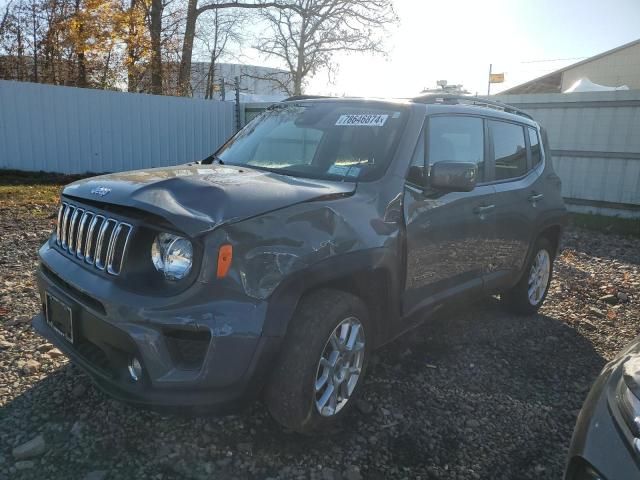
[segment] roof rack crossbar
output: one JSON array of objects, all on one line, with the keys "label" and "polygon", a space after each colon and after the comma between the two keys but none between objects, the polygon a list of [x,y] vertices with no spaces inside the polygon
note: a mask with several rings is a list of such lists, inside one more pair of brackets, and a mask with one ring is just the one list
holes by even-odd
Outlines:
[{"label": "roof rack crossbar", "polygon": [[290,101],[310,100],[311,99],[333,98],[335,97],[333,97],[318,95],[294,95],[282,100],[283,102]]},{"label": "roof rack crossbar", "polygon": [[412,98],[411,101],[418,103],[433,104],[437,103],[452,104],[463,104],[483,106],[500,110],[505,112],[523,116],[532,120],[534,119],[530,114],[520,109],[501,102],[489,100],[479,97],[445,94],[441,95],[435,94],[429,94]]}]

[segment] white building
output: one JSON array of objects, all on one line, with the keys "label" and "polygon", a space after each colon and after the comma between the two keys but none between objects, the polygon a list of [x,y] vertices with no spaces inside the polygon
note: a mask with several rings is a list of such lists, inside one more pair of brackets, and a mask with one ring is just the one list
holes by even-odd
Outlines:
[{"label": "white building", "polygon": [[[256,98],[264,97],[265,101],[279,101],[289,96],[281,84],[289,85],[289,75],[286,71],[274,68],[251,65],[223,63],[217,63],[214,69],[214,99],[222,99],[223,92],[226,100],[233,100],[235,93],[234,81],[236,76],[240,78],[240,92],[243,97]],[[208,81],[210,62],[192,62],[191,85],[194,98],[206,98],[207,80]],[[224,89],[221,87],[224,81]]]},{"label": "white building", "polygon": [[640,39],[634,41],[586,59],[504,91],[500,94],[554,93],[564,92],[581,79],[588,79],[592,82],[601,86],[618,87],[625,85],[632,90],[640,90]]}]

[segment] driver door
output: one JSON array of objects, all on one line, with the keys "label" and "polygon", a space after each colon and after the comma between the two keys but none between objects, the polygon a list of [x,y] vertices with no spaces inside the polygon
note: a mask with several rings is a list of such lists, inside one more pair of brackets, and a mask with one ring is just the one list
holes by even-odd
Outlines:
[{"label": "driver door", "polygon": [[495,233],[495,223],[493,199],[495,192],[494,187],[485,183],[485,160],[488,156],[487,138],[485,121],[482,117],[461,115],[434,115],[428,117],[422,136],[412,161],[412,166],[423,166],[428,173],[430,165],[440,161],[474,162],[478,167],[478,184],[471,192],[459,192],[438,190],[430,187],[428,178],[419,185],[408,178],[404,190],[404,216],[406,223],[406,273],[403,303],[404,314],[409,315],[419,309],[434,305],[447,298],[459,295],[482,293],[482,278],[490,266],[492,239]]}]

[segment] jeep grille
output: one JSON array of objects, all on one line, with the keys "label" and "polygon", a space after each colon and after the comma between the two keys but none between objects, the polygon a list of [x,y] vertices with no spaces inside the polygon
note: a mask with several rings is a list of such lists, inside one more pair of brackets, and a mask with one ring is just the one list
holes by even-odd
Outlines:
[{"label": "jeep grille", "polygon": [[93,212],[66,202],[62,202],[58,214],[56,233],[56,243],[64,251],[91,265],[100,270],[106,270],[109,274],[116,275],[120,274],[125,253],[132,228],[130,224]]}]

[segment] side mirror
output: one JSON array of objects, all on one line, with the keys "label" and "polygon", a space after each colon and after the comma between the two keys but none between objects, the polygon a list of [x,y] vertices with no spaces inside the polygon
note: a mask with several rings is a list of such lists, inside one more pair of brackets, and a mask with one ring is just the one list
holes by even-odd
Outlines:
[{"label": "side mirror", "polygon": [[431,165],[430,182],[430,186],[437,189],[452,191],[459,191],[466,192],[471,191],[476,187],[477,171],[477,166],[475,163],[465,162],[442,161]]},{"label": "side mirror", "polygon": [[423,188],[426,186],[426,182],[427,178],[426,170],[424,166],[420,166],[412,165],[409,169],[408,175],[407,176],[407,180],[412,183]]}]

